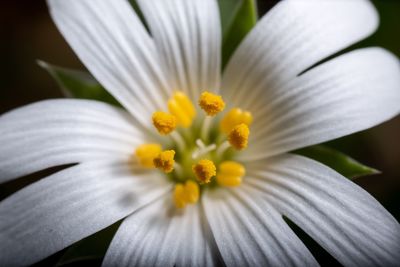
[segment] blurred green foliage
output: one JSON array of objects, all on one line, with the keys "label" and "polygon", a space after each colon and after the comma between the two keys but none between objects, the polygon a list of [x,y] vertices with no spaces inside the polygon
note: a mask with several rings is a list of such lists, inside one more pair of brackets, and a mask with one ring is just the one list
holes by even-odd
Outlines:
[{"label": "blurred green foliage", "polygon": [[38,64],[49,72],[49,73],[55,80],[60,87],[66,97],[97,100],[105,102],[116,106],[120,106],[119,102],[100,85],[97,81],[90,73],[82,71],[69,69],[67,68],[52,65],[43,61],[38,61]]},{"label": "blurred green foliage", "polygon": [[111,242],[114,235],[118,229],[122,221],[120,221],[100,231],[95,234],[85,238],[78,242],[68,248],[60,259],[57,263],[57,266],[62,266],[89,260],[98,260],[103,258],[106,253],[108,247]]},{"label": "blurred green foliage", "polygon": [[380,16],[380,24],[378,30],[370,37],[363,41],[358,45],[362,46],[380,46],[385,48],[391,51],[400,57],[400,0],[373,0],[372,2],[376,7]]},{"label": "blurred green foliage", "polygon": [[257,11],[257,4],[255,0],[219,0],[218,2],[219,4],[221,17],[222,35],[223,39],[222,46],[222,69],[226,65],[234,51],[249,31],[253,28],[257,21],[258,16]]},{"label": "blurred green foliage", "polygon": [[362,164],[341,152],[329,147],[325,145],[317,145],[294,151],[294,153],[305,156],[312,159],[316,160],[330,167],[344,176],[348,178],[353,179],[361,176],[375,174],[380,173],[377,170]]}]

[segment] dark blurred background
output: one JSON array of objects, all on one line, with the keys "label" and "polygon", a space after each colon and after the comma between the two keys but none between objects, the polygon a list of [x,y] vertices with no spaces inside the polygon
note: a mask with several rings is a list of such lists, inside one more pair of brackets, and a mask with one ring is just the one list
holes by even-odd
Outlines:
[{"label": "dark blurred background", "polygon": [[[36,60],[40,59],[54,64],[72,68],[83,69],[82,65],[57,30],[50,18],[44,1],[3,0],[0,4],[0,34],[1,38],[0,47],[1,54],[0,67],[0,114],[9,110],[38,100],[63,97],[54,81],[48,74],[36,64]],[[382,171],[382,174],[359,178],[355,182],[362,186],[381,202],[399,221],[400,217],[400,115],[398,117],[375,128],[330,142],[330,145],[350,155],[357,160]],[[351,47],[351,49],[360,47],[373,46],[383,46],[400,57],[400,0],[377,0],[373,2],[380,13],[381,23],[377,32],[369,38]],[[31,181],[27,181],[20,183],[9,183],[0,187],[0,200],[6,196]],[[277,1],[259,0],[259,10],[260,16],[273,6]],[[333,1],[345,1],[343,0],[329,0]]]}]

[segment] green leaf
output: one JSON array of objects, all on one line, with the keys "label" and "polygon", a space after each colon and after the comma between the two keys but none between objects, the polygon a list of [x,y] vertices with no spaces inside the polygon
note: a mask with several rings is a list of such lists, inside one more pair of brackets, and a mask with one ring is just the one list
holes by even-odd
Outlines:
[{"label": "green leaf", "polygon": [[223,37],[222,52],[222,65],[224,68],[231,56],[237,47],[250,30],[253,28],[257,21],[257,9],[256,0],[219,0],[218,2],[219,4]]},{"label": "green leaf", "polygon": [[305,156],[320,162],[330,167],[338,172],[344,176],[348,178],[353,179],[361,176],[375,174],[380,172],[373,168],[364,165],[360,163],[348,156],[341,152],[326,146],[322,145],[313,146],[294,151],[294,153]]},{"label": "green leaf", "polygon": [[38,64],[50,73],[50,74],[56,81],[61,88],[63,92],[67,97],[87,99],[97,100],[109,103],[116,106],[120,106],[119,102],[112,96],[97,82],[95,78],[88,73],[82,71],[74,70],[52,65],[43,61],[38,61]]},{"label": "green leaf", "polygon": [[86,238],[85,238],[69,247],[59,261],[58,260],[57,266],[61,266],[77,262],[86,260],[99,259],[103,258],[114,235],[120,226],[121,222],[117,222],[109,227]]}]

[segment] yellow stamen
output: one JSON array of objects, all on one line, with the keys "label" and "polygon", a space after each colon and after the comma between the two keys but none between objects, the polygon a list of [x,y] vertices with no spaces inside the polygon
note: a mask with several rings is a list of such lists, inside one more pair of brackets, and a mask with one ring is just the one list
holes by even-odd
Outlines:
[{"label": "yellow stamen", "polygon": [[170,113],[176,117],[177,121],[178,124],[184,127],[190,127],[196,114],[196,112],[192,102],[191,101],[183,92],[179,91],[178,91],[173,94],[173,95],[168,102],[168,108]]},{"label": "yellow stamen", "polygon": [[248,143],[248,139],[249,137],[250,131],[247,125],[243,123],[234,127],[230,133],[229,132],[228,140],[231,145],[235,148],[239,150],[241,150],[247,147]]},{"label": "yellow stamen", "polygon": [[193,171],[200,183],[209,183],[212,177],[216,175],[216,168],[214,164],[211,160],[206,159],[204,159],[193,165],[192,168]]},{"label": "yellow stamen", "polygon": [[185,198],[188,203],[197,203],[199,198],[200,191],[199,186],[196,182],[189,180],[187,181],[186,182],[184,187],[185,189]]},{"label": "yellow stamen", "polygon": [[140,165],[147,168],[151,168],[155,167],[153,162],[154,158],[158,156],[158,155],[162,150],[162,149],[161,145],[157,144],[143,144],[138,147],[135,151],[135,155],[136,155],[139,161]]},{"label": "yellow stamen", "polygon": [[213,94],[209,92],[203,92],[200,97],[199,102],[200,107],[206,112],[208,116],[214,116],[225,108],[225,104],[221,96]]},{"label": "yellow stamen", "polygon": [[242,178],[245,174],[245,170],[244,166],[236,162],[232,161],[223,161],[219,166],[217,177],[217,181],[219,185],[226,186],[237,186],[241,184],[242,180]]},{"label": "yellow stamen", "polygon": [[179,184],[175,185],[174,194],[173,196],[175,205],[178,208],[183,208],[189,203],[197,203],[199,199],[199,197],[200,191],[199,186],[196,182],[189,180],[183,185],[184,184]]},{"label": "yellow stamen", "polygon": [[176,184],[175,187],[173,195],[174,202],[176,207],[179,208],[184,208],[186,205],[186,200],[185,196],[184,187],[182,184]]},{"label": "yellow stamen", "polygon": [[220,124],[221,131],[222,131],[226,134],[227,134],[236,126],[242,123],[247,124],[245,125],[250,126],[253,120],[252,114],[248,111],[243,111],[242,109],[238,108],[233,108],[227,113],[221,121]]},{"label": "yellow stamen", "polygon": [[152,118],[153,124],[157,129],[160,134],[165,135],[169,134],[171,132],[176,128],[177,120],[175,116],[165,112],[157,111],[158,112],[154,112]]},{"label": "yellow stamen", "polygon": [[174,159],[175,151],[173,150],[167,150],[157,154],[159,155],[155,157],[153,161],[155,167],[159,169],[164,171],[166,173],[171,173],[174,167]]}]

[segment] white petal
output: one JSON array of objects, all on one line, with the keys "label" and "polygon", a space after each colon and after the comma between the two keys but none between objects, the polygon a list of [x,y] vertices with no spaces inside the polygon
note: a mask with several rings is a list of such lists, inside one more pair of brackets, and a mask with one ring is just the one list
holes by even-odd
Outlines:
[{"label": "white petal", "polygon": [[108,250],[102,266],[213,266],[218,264],[217,258],[218,252],[212,240],[203,215],[201,213],[199,205],[189,205],[183,210],[177,210],[171,203],[171,196],[167,196],[136,212],[124,220],[117,232]]},{"label": "white petal", "polygon": [[250,91],[254,92],[252,98],[256,99],[256,93],[266,90],[272,90],[284,82],[292,79],[297,75],[314,64],[332,54],[370,35],[376,28],[378,24],[378,16],[372,4],[365,0],[337,1],[305,0],[294,0],[290,1],[281,1],[259,21],[234,54],[226,69],[223,78],[222,89],[228,101],[234,105],[241,104],[243,100],[247,98]]},{"label": "white petal", "polygon": [[168,89],[164,75],[161,69],[155,45],[151,38],[130,5],[126,0],[69,1],[59,0],[48,0],[51,14],[54,21],[61,32],[78,56],[89,70],[104,87],[141,122],[145,125],[151,125],[151,114],[165,106]]},{"label": "white petal", "polygon": [[271,204],[301,228],[345,266],[396,266],[400,261],[400,225],[372,196],[349,180],[323,165],[312,160],[300,156],[290,155],[285,155],[280,157],[251,163],[247,165],[248,175],[246,179],[246,184],[258,189],[262,195],[253,194],[253,198],[264,198],[265,202]]},{"label": "white petal", "polygon": [[0,116],[0,183],[21,176],[53,166],[92,160],[102,158],[114,158],[128,159],[136,146],[145,140],[144,134],[135,127],[130,116],[122,110],[100,102],[83,100],[49,100],[32,104],[12,111]]},{"label": "white petal", "polygon": [[318,266],[318,264],[308,250],[292,231],[284,221],[282,217],[271,205],[267,204],[260,205],[254,199],[250,190],[246,191],[242,188],[229,190],[221,188],[216,190],[206,192],[203,198],[204,210],[214,236],[224,261],[227,266]]},{"label": "white petal", "polygon": [[0,266],[14,266],[29,265],[54,253],[85,237],[90,235],[114,223],[140,207],[159,197],[171,188],[165,178],[151,174],[138,176],[133,173],[128,164],[119,162],[99,161],[81,164],[50,176],[19,191],[0,203],[0,251],[5,252],[0,254]]},{"label": "white petal", "polygon": [[215,0],[190,1],[184,0],[174,0],[170,1],[160,0],[139,0],[138,2],[148,23],[157,47],[161,53],[163,58],[171,85],[175,89],[182,90],[188,94],[192,99],[197,101],[199,94],[202,90],[207,90],[212,91],[219,90],[220,70],[221,44],[221,29],[218,6]]},{"label": "white petal", "polygon": [[372,127],[397,115],[400,111],[400,64],[397,58],[385,50],[378,48],[370,48],[353,51],[318,66],[279,88],[271,91],[265,90],[257,103],[250,105],[254,115],[254,121],[249,149],[242,154],[244,160],[258,159],[337,138]]}]

